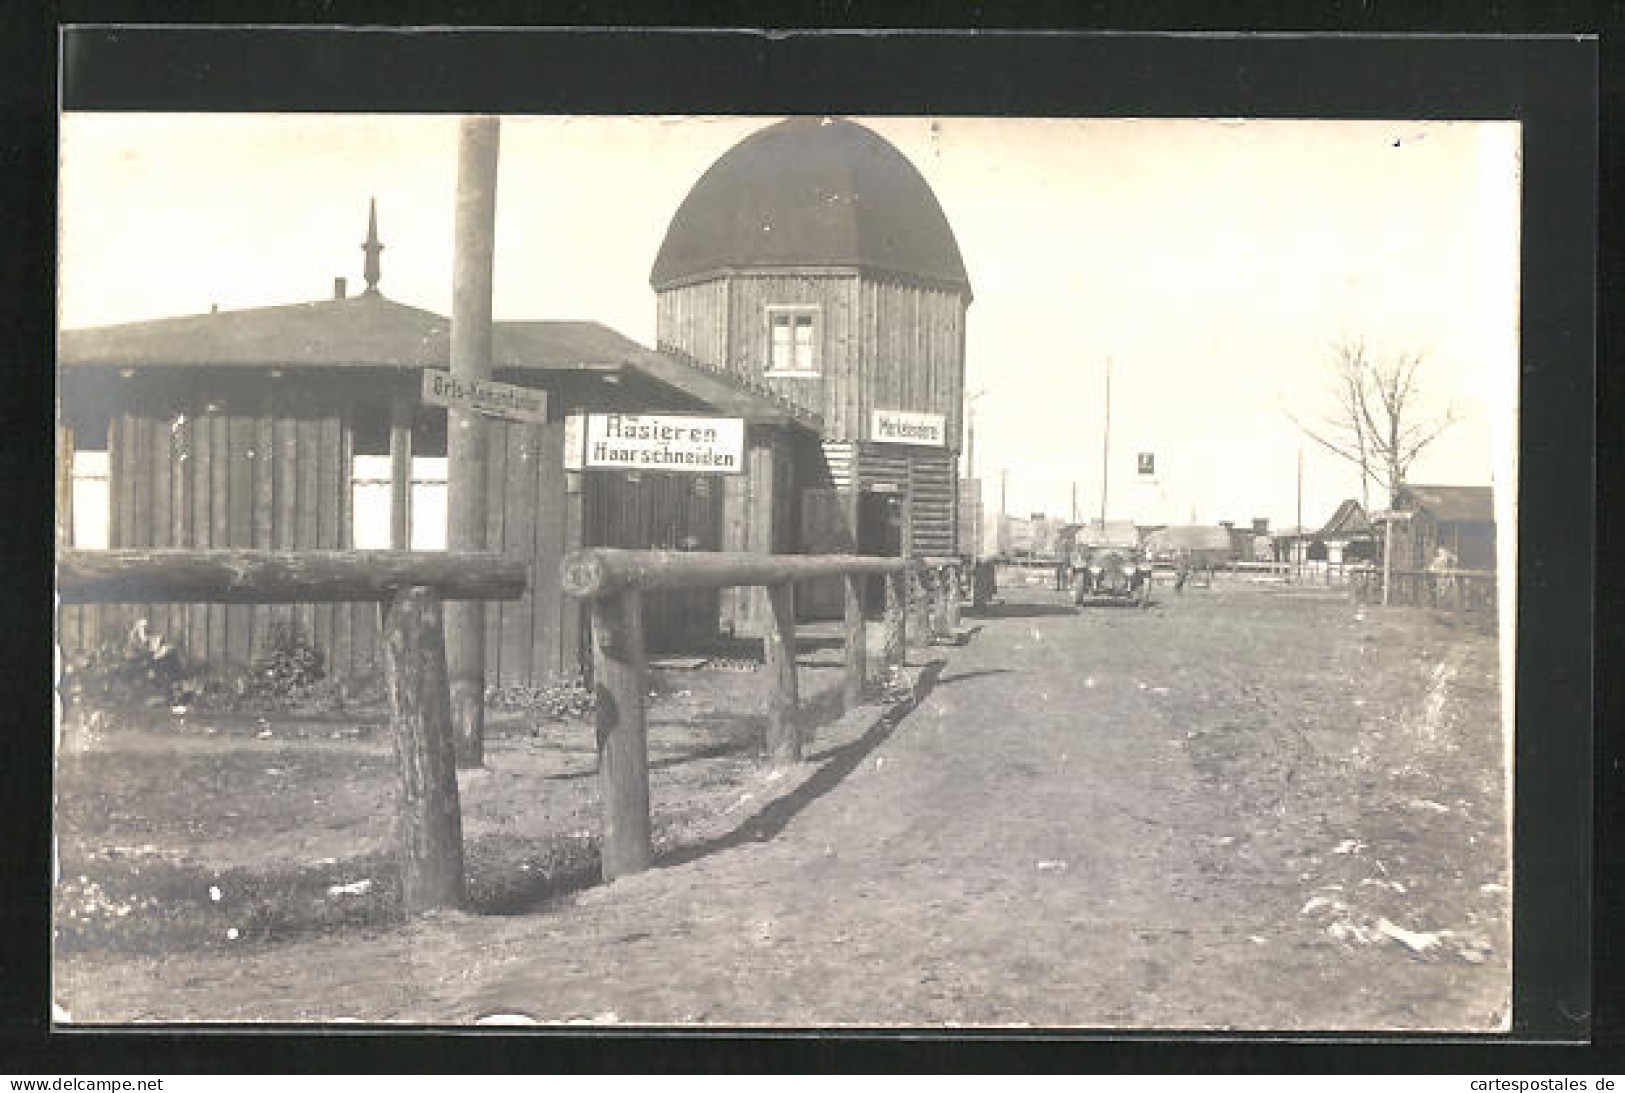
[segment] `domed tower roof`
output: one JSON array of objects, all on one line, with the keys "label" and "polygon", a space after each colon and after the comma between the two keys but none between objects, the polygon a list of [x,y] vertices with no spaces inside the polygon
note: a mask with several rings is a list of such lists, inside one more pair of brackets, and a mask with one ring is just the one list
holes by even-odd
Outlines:
[{"label": "domed tower roof", "polygon": [[695,184],[674,215],[649,277],[657,291],[677,282],[729,270],[803,266],[855,266],[874,271],[909,275],[971,291],[953,231],[928,184],[911,163],[887,141],[861,125],[838,119],[792,118],[753,133],[719,158]]}]

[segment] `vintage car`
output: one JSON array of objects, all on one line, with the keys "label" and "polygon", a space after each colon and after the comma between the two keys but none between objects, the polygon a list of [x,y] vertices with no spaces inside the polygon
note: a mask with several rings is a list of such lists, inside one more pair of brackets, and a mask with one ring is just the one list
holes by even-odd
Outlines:
[{"label": "vintage car", "polygon": [[1073,603],[1080,605],[1094,598],[1110,598],[1136,601],[1143,607],[1149,603],[1152,573],[1151,563],[1138,548],[1112,545],[1080,545],[1073,552],[1071,567]]}]

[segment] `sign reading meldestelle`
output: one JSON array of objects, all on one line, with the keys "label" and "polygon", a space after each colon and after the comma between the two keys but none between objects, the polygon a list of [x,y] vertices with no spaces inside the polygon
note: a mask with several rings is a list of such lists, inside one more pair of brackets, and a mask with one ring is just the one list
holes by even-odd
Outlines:
[{"label": "sign reading meldestelle", "polygon": [[543,423],[547,421],[546,391],[485,380],[479,380],[454,376],[448,371],[426,370],[423,374],[421,396],[423,401],[437,405],[525,422]]},{"label": "sign reading meldestelle", "polygon": [[744,419],[662,414],[611,414],[587,414],[585,423],[583,464],[588,468],[615,468],[632,470],[730,474],[743,472]]},{"label": "sign reading meldestelle", "polygon": [[877,442],[946,447],[946,420],[944,415],[920,412],[885,410],[872,410],[870,440]]}]

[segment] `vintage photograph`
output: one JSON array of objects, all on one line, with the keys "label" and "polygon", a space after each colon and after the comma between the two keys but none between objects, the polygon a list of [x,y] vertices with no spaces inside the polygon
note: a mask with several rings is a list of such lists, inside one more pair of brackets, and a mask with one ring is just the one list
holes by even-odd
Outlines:
[{"label": "vintage photograph", "polygon": [[1511,1021],[1521,126],[1508,121],[1064,117],[68,113],[61,117],[56,463],[57,654],[52,981],[58,1026],[251,1023],[665,1027],[1501,1032]]}]

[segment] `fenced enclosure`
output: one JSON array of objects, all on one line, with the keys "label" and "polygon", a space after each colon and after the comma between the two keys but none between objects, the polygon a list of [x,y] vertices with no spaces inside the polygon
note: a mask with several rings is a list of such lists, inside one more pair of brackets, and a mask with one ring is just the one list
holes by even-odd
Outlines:
[{"label": "fenced enclosure", "polygon": [[[1497,579],[1494,571],[1455,569],[1398,569],[1389,571],[1387,578],[1390,582],[1386,602],[1392,605],[1419,607],[1452,613],[1460,622],[1487,627],[1495,626],[1498,604]],[[1384,603],[1384,572],[1381,567],[1367,566],[1349,570],[1350,593],[1356,603]]]},{"label": "fenced enclosure", "polygon": [[868,670],[861,582],[868,576],[883,576],[887,590],[882,657],[887,666],[901,666],[907,642],[910,574],[918,575],[925,600],[925,625],[933,632],[952,625],[958,602],[957,561],[834,555],[770,555],[740,552],[699,553],[603,549],[579,551],[566,557],[560,572],[565,593],[591,603],[592,661],[596,697],[595,724],[604,810],[602,869],[605,880],[646,869],[652,860],[645,697],[648,692],[643,596],[649,592],[690,589],[760,587],[767,624],[762,641],[770,688],[765,748],[771,763],[794,763],[802,758],[802,727],[797,716],[800,698],[796,669],[795,582],[827,578],[844,579],[844,638],[843,709],[850,710],[859,705]]},{"label": "fenced enclosure", "polygon": [[62,603],[291,604],[378,603],[390,720],[399,775],[397,830],[403,904],[408,913],[436,907],[460,907],[466,900],[460,809],[453,743],[442,606],[445,600],[513,600],[526,591],[526,566],[520,561],[480,552],[152,550],[63,551],[57,555],[57,591]]}]

